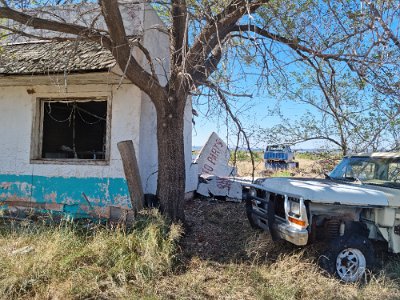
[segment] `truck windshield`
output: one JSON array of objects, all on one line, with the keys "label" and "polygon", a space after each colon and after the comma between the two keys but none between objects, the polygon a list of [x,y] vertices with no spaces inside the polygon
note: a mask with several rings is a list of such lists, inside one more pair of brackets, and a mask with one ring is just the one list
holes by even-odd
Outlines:
[{"label": "truck windshield", "polygon": [[400,188],[400,158],[372,157],[367,156],[365,157],[345,157],[334,169],[329,175],[329,178],[347,181],[360,181],[365,184],[375,185],[379,185],[394,188]]},{"label": "truck windshield", "polygon": [[282,145],[270,145],[266,147],[266,151],[278,151],[283,152],[281,151],[286,151],[291,152],[290,147]]}]

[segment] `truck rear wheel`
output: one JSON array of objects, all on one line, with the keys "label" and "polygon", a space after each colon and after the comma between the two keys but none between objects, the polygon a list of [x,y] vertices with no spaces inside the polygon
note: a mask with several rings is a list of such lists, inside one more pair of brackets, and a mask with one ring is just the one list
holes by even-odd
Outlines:
[{"label": "truck rear wheel", "polygon": [[322,267],[339,278],[341,281],[348,283],[359,281],[366,277],[367,270],[372,268],[375,262],[375,256],[373,246],[369,239],[362,236],[355,235],[348,237],[340,237],[332,241],[331,248],[322,259]]}]

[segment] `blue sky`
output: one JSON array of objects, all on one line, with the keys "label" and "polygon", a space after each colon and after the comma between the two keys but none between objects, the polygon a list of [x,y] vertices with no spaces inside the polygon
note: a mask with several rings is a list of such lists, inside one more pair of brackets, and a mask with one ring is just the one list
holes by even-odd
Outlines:
[{"label": "blue sky", "polygon": [[[254,105],[246,114],[250,116],[248,117],[242,118],[243,125],[251,132],[251,128],[255,126],[259,126],[263,128],[268,128],[277,124],[281,121],[279,117],[271,115],[269,115],[269,110],[274,108],[277,103],[277,99],[270,98],[267,94],[253,97],[251,101]],[[195,117],[195,124],[193,127],[192,137],[194,146],[201,146],[205,144],[210,134],[214,131],[223,139],[227,142],[227,129],[225,125],[225,116],[220,116],[219,120],[215,120],[215,118],[207,118],[200,109],[198,117]],[[292,102],[286,101],[282,103],[281,108],[284,112],[286,117],[293,118],[299,118],[308,108],[304,105],[299,104]],[[313,141],[305,143],[299,144],[297,148],[317,148],[321,146],[320,142]],[[236,140],[235,134],[230,134],[228,142],[232,147]],[[261,142],[254,145],[256,147],[262,148],[269,142],[265,140],[265,145]],[[246,99],[241,102],[247,102],[250,100]]]},{"label": "blue sky", "polygon": [[[256,84],[259,77],[260,69],[253,64],[248,65],[244,65],[234,61],[231,65],[231,78],[233,82],[230,88],[225,88],[233,93],[252,95],[252,98],[246,97],[231,97],[231,108],[235,111],[241,111],[239,114],[242,124],[248,134],[254,134],[259,127],[266,129],[278,124],[281,122],[280,116],[271,115],[271,112],[278,104],[285,117],[292,119],[299,119],[308,110],[315,112],[311,107],[291,101],[280,101],[277,99],[286,100],[282,93],[278,93],[275,97],[268,92],[268,88],[265,78],[262,84]],[[193,146],[201,146],[205,144],[210,134],[214,131],[231,147],[236,146],[236,128],[227,132],[226,121],[226,113],[222,111],[220,116],[215,116],[215,111],[212,117],[205,116],[209,108],[207,104],[208,100],[205,96],[201,96],[199,99],[193,98],[194,102],[199,102],[204,104],[202,106],[194,106],[200,116],[194,118],[195,122],[192,133],[192,142]],[[299,144],[294,148],[318,148],[326,143],[316,141],[312,141]],[[264,148],[268,141],[263,141],[257,142],[254,138],[250,140],[253,148]],[[286,72],[294,71],[299,72],[303,66],[294,64],[286,65]],[[283,60],[291,60],[290,56],[286,55]],[[233,126],[232,120],[228,117],[228,122]],[[281,83],[272,83],[269,87],[273,86]],[[283,49],[285,50],[286,46],[284,44]],[[282,51],[279,55],[283,55]]]},{"label": "blue sky", "polygon": [[[360,8],[360,1],[344,1],[338,4],[338,9],[332,14],[326,5],[316,6],[311,14],[301,9],[299,15],[295,15],[294,24],[301,26],[293,29],[300,38],[308,39],[311,35],[316,46],[319,42],[324,47],[324,39],[335,37],[340,41],[341,36],[345,37],[347,33],[342,30],[342,26],[347,26],[350,31],[354,28],[355,20],[352,15],[347,14],[347,10],[358,12],[359,8],[364,14],[364,9]],[[251,87],[256,86],[254,77],[245,78],[241,72],[254,74],[261,71],[260,66],[264,60],[259,56],[249,65],[243,67],[240,63],[243,57],[233,55],[234,59],[228,60],[226,68],[228,74],[233,76],[238,89],[243,89],[245,93],[254,93],[252,104],[241,119],[248,133],[254,132],[258,126],[262,128],[269,128],[281,122],[280,117],[268,115],[268,111],[274,107],[278,99],[273,98],[267,91],[255,91]],[[273,53],[276,65],[269,56],[266,60],[270,65],[266,68],[268,72],[267,77],[276,74],[279,78],[279,67],[284,66],[288,81],[291,81],[293,71],[299,74],[305,69],[304,65],[292,63],[295,55],[287,46],[279,43],[270,43],[266,40],[266,47],[271,52],[256,51],[251,47],[242,47],[242,54],[248,50],[250,59],[254,55]],[[205,108],[199,108],[199,117],[195,118],[196,124],[193,130],[193,145],[200,146],[204,144],[213,130],[230,145],[234,146],[236,141],[235,132],[228,129],[224,125],[226,117],[223,112],[219,119],[204,117]],[[375,36],[379,31],[382,35],[382,28],[377,24],[378,32],[364,34],[361,42],[357,44],[358,38],[351,39],[347,41],[334,43],[335,46],[327,50],[327,53],[347,49],[352,51],[347,43],[357,48],[358,53],[369,50],[369,42],[375,41]],[[280,108],[285,117],[291,119],[299,119],[308,109],[312,114],[316,111],[303,104],[297,104],[291,101],[283,101]],[[318,148],[326,143],[323,142],[312,141],[297,145],[298,148]],[[389,25],[397,35],[398,31],[398,13],[395,13],[393,21],[389,18]],[[345,63],[336,68],[337,74],[345,75],[348,71]],[[248,99],[237,99],[235,110],[246,106]],[[376,47],[370,54],[369,59],[373,59],[384,48]],[[272,32],[281,25],[279,18],[269,25]],[[253,146],[263,148],[269,141],[261,141]],[[306,31],[300,31],[309,21],[316,26],[305,26]],[[335,21],[337,15],[341,18],[340,22]],[[277,78],[277,85],[284,85]],[[292,3],[302,6],[301,1]],[[287,82],[289,86],[293,87],[293,82]],[[285,4],[280,12],[285,12]],[[253,19],[248,22],[257,22],[257,19]],[[392,11],[387,11],[390,17]],[[243,23],[247,23],[245,17]],[[318,92],[312,95],[318,96]]]},{"label": "blue sky", "polygon": [[[264,129],[273,127],[281,122],[280,117],[269,113],[277,105],[279,100],[287,100],[284,96],[285,84],[293,84],[292,73],[300,73],[306,70],[305,65],[297,61],[298,58],[286,44],[272,43],[269,48],[274,50],[275,60],[268,59],[269,66],[265,69],[263,53],[254,49],[254,45],[250,44],[247,48],[251,63],[245,63],[243,58],[234,51],[226,53],[228,58],[220,63],[221,73],[229,77],[229,84],[222,80],[223,88],[231,93],[252,95],[252,98],[231,96],[231,107],[235,112],[240,111],[239,115],[243,126],[248,134],[254,133],[259,127]],[[210,134],[214,131],[232,147],[236,146],[236,128],[227,132],[226,121],[226,113],[222,112],[220,116],[209,117],[205,115],[209,107],[205,103],[203,106],[194,106],[200,116],[194,118],[195,122],[193,129],[192,142],[193,146],[201,146],[205,144]],[[308,111],[315,112],[315,110],[309,106],[291,101],[280,101],[279,106],[285,118],[298,119]],[[311,141],[297,145],[297,148],[318,148],[326,143]],[[251,141],[252,147],[264,148],[268,141],[257,142],[253,137]],[[194,102],[207,103],[207,98],[203,95],[198,102],[194,96]],[[281,74],[282,69],[287,77],[287,82],[282,82]],[[280,90],[269,91],[275,87]],[[232,120],[228,118],[229,122],[233,125]],[[273,97],[273,93],[278,94]]]}]

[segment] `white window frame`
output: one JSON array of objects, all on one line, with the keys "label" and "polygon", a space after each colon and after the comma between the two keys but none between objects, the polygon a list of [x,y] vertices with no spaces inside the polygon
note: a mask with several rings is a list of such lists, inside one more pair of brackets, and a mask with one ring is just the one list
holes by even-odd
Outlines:
[{"label": "white window frame", "polygon": [[[31,144],[30,163],[35,164],[58,164],[81,165],[109,165],[111,153],[110,154],[111,149],[110,145],[111,139],[111,94],[97,93],[69,93],[64,95],[56,94],[44,94],[33,96],[34,105],[33,114],[33,119],[31,139]],[[92,159],[88,159],[42,158],[43,129],[44,107],[44,103],[50,101],[58,102],[85,101],[107,101],[106,133],[105,154],[105,158],[100,160]]]}]

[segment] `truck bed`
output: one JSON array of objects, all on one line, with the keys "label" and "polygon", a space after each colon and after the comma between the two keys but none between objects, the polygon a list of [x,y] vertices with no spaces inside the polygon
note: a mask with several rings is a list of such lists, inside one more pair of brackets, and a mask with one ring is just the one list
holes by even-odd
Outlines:
[{"label": "truck bed", "polygon": [[264,158],[265,160],[276,161],[287,161],[289,158],[289,154],[284,152],[278,151],[268,151],[264,152]]}]

